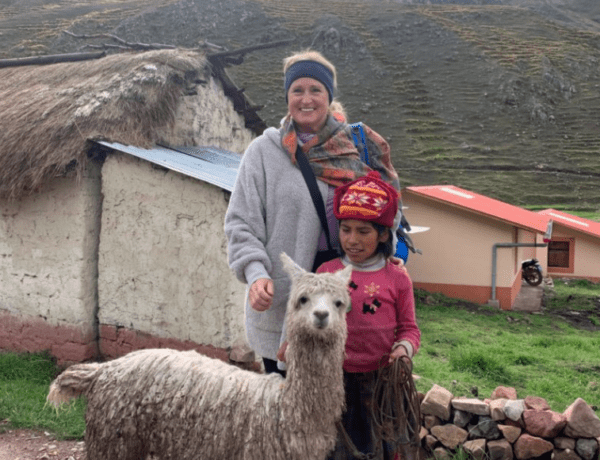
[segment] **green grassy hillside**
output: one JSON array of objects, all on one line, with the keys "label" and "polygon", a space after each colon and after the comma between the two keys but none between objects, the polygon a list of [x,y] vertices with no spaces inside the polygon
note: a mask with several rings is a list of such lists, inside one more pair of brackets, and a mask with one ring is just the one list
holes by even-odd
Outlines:
[{"label": "green grassy hillside", "polygon": [[453,184],[519,205],[543,205],[597,211],[600,206],[600,23],[600,8],[587,0],[575,0],[564,6],[550,0],[504,0],[502,5],[423,4],[375,1],[209,0],[174,0],[77,2],[43,0],[9,1],[0,2],[0,41],[3,57],[78,51],[86,44],[102,44],[109,40],[81,41],[60,33],[62,29],[81,34],[113,33],[131,42],[158,42],[193,48],[205,40],[230,49],[288,38],[296,40],[292,46],[250,53],[243,64],[228,69],[234,80],[256,104],[264,105],[261,115],[269,125],[277,125],[285,111],[280,63],[289,52],[313,46],[335,62],[339,72],[339,97],[348,109],[351,121],[364,121],[388,138],[403,185]]}]

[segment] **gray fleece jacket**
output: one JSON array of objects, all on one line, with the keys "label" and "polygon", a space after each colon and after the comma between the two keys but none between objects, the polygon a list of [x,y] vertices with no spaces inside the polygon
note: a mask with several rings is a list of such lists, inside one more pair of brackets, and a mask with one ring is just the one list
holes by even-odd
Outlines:
[{"label": "gray fleece jacket", "polygon": [[[274,299],[270,309],[260,313],[252,309],[246,295],[245,318],[247,338],[250,346],[262,357],[274,359],[282,341],[285,310],[291,282],[282,268],[279,256],[284,251],[299,265],[307,270],[311,269],[317,250],[318,241],[321,231],[321,225],[306,184],[299,168],[292,164],[290,157],[281,147],[281,135],[279,129],[269,128],[250,144],[242,159],[225,219],[225,230],[228,240],[228,254],[229,264],[239,280],[250,286],[259,278],[271,278],[274,285]],[[322,196],[327,197],[328,184],[317,180]]]}]

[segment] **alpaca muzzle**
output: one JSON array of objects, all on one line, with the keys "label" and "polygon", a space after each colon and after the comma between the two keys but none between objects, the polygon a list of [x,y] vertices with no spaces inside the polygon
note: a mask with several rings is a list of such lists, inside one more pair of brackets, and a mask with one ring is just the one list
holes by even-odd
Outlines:
[{"label": "alpaca muzzle", "polygon": [[329,312],[327,311],[317,311],[313,313],[314,319],[314,325],[319,329],[324,329],[328,326],[329,322]]}]

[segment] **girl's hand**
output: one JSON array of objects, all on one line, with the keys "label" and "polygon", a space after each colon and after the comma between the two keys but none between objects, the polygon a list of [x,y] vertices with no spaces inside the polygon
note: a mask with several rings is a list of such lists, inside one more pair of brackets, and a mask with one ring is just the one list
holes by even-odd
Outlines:
[{"label": "girl's hand", "polygon": [[406,346],[400,345],[390,353],[389,362],[389,364],[393,363],[395,360],[403,356],[408,356],[408,353],[405,347]]},{"label": "girl's hand", "polygon": [[277,353],[277,359],[282,362],[286,362],[285,355],[286,349],[287,351],[288,342],[286,341],[284,342],[283,342],[279,349]]},{"label": "girl's hand", "polygon": [[260,278],[251,285],[249,292],[249,299],[251,307],[255,310],[260,312],[268,310],[271,307],[274,293],[273,282],[271,279],[265,278]]}]

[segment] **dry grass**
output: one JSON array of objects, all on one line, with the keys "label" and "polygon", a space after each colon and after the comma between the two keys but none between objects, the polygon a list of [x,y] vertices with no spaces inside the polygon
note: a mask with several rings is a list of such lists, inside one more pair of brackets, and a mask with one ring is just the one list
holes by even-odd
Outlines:
[{"label": "dry grass", "polygon": [[101,139],[147,147],[158,141],[173,122],[177,105],[191,79],[205,68],[205,59],[199,52],[163,50],[135,54],[127,53],[117,54],[97,60],[41,66],[25,66],[0,69],[0,123],[3,128],[0,132],[0,196],[14,198],[37,189],[47,179],[73,170],[81,174],[87,161],[88,140]]}]

